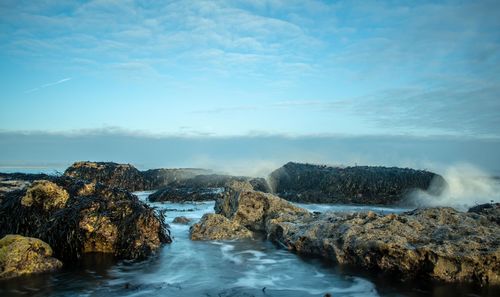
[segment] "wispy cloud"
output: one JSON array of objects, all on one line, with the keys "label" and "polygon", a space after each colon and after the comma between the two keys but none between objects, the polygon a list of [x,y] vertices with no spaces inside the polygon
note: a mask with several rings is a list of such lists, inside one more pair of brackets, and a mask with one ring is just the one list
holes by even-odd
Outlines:
[{"label": "wispy cloud", "polygon": [[38,91],[45,88],[50,87],[64,83],[73,79],[70,77],[66,77],[68,78],[64,78],[55,82],[53,82],[41,85],[41,86],[27,90],[23,93],[30,93]]}]

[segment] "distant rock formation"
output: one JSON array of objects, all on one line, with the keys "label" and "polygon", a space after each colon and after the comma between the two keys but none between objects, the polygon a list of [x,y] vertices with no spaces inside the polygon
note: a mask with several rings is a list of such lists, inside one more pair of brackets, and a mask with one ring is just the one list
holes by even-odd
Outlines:
[{"label": "distant rock formation", "polygon": [[270,192],[270,188],[265,179],[247,177],[213,174],[210,170],[191,168],[163,169],[152,169],[144,171],[140,171],[130,164],[121,164],[110,162],[86,162],[76,162],[65,171],[64,175],[70,177],[89,181],[93,183],[101,183],[111,187],[117,187],[131,191],[154,190],[160,190],[151,197],[151,201],[172,201],[176,202],[189,201],[216,200],[217,188],[222,187],[232,180],[241,180],[250,181],[256,190]]},{"label": "distant rock formation", "polygon": [[64,174],[66,176],[89,181],[93,183],[101,183],[111,187],[117,187],[132,191],[146,190],[144,177],[138,169],[129,164],[119,164],[111,162],[75,162],[73,165],[67,168]]},{"label": "distant rock formation", "polygon": [[289,201],[311,203],[334,203],[357,204],[394,204],[401,201],[406,195],[415,189],[425,190],[434,195],[440,194],[446,186],[446,182],[441,176],[431,172],[406,168],[361,166],[351,167],[333,167],[322,165],[314,165],[289,162],[282,167],[272,172],[268,178],[275,194]]},{"label": "distant rock formation", "polygon": [[[28,187],[8,192],[4,195],[0,205],[0,236],[11,234],[19,234],[25,236],[40,238],[52,247],[57,258],[64,260],[79,258],[83,253],[92,252],[112,253],[119,258],[133,259],[144,258],[159,248],[161,244],[171,242],[170,236],[163,219],[163,215],[142,202],[134,195],[120,188],[109,187],[100,183],[78,180],[68,177],[49,177],[45,180],[30,181],[30,175],[26,175],[24,181],[30,182]],[[16,179],[23,176],[16,174]]]},{"label": "distant rock formation", "polygon": [[498,205],[492,205],[466,213],[447,207],[419,209],[401,214],[380,215],[370,211],[350,214],[329,212],[323,214],[311,213],[271,194],[253,191],[248,184],[240,183],[227,187],[222,198],[217,201],[215,207],[216,214],[207,215],[191,228],[191,239],[197,240],[249,238],[247,230],[253,233],[260,233],[281,246],[301,254],[320,256],[341,264],[347,264],[398,275],[403,279],[418,278],[428,278],[446,282],[470,282],[481,285],[500,285],[500,226],[492,215],[498,212]]},{"label": "distant rock formation", "polygon": [[24,275],[54,271],[62,267],[62,262],[52,256],[52,249],[48,244],[37,238],[24,237],[19,235],[13,235],[9,234],[0,239],[0,279],[10,278]]},{"label": "distant rock formation", "polygon": [[172,183],[168,186],[160,189],[149,196],[149,200],[153,202],[161,202],[166,201],[175,202],[198,201],[216,200],[220,198],[225,186],[226,186],[234,182],[248,182],[252,189],[259,191],[271,191],[265,179],[261,178],[256,178],[237,176],[211,174],[209,175],[198,175],[194,177],[177,181]]}]

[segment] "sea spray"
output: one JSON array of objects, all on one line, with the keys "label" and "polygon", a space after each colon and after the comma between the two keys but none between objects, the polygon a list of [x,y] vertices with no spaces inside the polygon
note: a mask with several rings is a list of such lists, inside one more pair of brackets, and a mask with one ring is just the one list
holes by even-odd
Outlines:
[{"label": "sea spray", "polygon": [[460,210],[466,210],[475,205],[494,202],[500,202],[500,179],[494,177],[477,167],[470,164],[461,164],[449,167],[442,174],[447,184],[443,192],[439,195],[433,195],[426,191],[420,190],[416,190],[409,194],[407,201],[412,205],[420,207],[448,206]]}]

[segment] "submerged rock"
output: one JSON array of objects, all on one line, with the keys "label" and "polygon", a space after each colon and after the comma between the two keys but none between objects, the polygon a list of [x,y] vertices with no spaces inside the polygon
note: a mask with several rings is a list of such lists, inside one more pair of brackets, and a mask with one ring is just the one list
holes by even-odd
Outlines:
[{"label": "submerged rock", "polygon": [[235,239],[252,238],[252,232],[243,226],[238,223],[223,216],[218,214],[205,214],[201,219],[199,223],[193,225],[190,229],[190,238],[193,240],[228,240]]},{"label": "submerged rock", "polygon": [[180,217],[175,217],[173,221],[172,222],[176,224],[182,224],[186,225],[190,223],[192,220],[184,216],[178,216]]},{"label": "submerged rock", "polygon": [[7,234],[19,234],[39,238],[51,245],[57,257],[63,259],[70,259],[79,258],[83,252],[100,252],[111,253],[120,258],[134,259],[145,257],[157,250],[163,242],[168,244],[171,240],[162,215],[142,202],[135,196],[126,191],[119,188],[111,188],[98,183],[91,183],[66,177],[53,177],[51,181],[46,180],[36,181],[27,189],[7,193],[0,206],[0,236]]},{"label": "submerged rock", "polygon": [[362,166],[348,167],[333,167],[322,165],[303,164],[290,162],[271,173],[269,179],[275,193],[286,200],[298,202],[315,203],[345,203],[368,204],[393,204],[399,202],[409,193],[416,189],[424,190],[434,195],[440,194],[447,185],[441,176],[431,172],[406,168]]},{"label": "submerged rock", "polygon": [[15,277],[23,275],[53,271],[62,267],[62,262],[53,257],[52,256],[52,249],[48,244],[36,238],[25,237],[18,235],[5,235],[0,241],[0,279]]}]

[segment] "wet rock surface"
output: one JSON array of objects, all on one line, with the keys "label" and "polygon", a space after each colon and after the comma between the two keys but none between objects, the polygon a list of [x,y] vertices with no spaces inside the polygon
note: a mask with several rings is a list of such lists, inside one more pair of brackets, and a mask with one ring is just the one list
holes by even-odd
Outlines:
[{"label": "wet rock surface", "polygon": [[99,183],[93,183],[66,177],[47,177],[51,180],[39,180],[31,182],[27,179],[30,184],[28,188],[8,192],[0,204],[0,237],[10,233],[39,238],[49,244],[54,250],[56,257],[63,260],[79,258],[83,253],[92,252],[98,252],[111,253],[118,258],[134,259],[146,257],[159,248],[162,243],[167,243],[171,241],[167,227],[163,220],[163,215],[159,213],[139,200],[136,196],[120,188],[109,187]]},{"label": "wet rock surface", "polygon": [[190,229],[190,238],[193,240],[228,240],[235,239],[252,238],[252,232],[237,222],[229,219],[219,214],[205,214],[201,219],[199,223],[194,224]]},{"label": "wet rock surface", "polygon": [[5,279],[30,274],[48,272],[56,270],[62,267],[62,262],[53,257],[52,256],[52,249],[48,244],[37,238],[24,237],[19,235],[13,235],[9,234],[0,239],[0,279]]},{"label": "wet rock surface", "polygon": [[172,222],[176,224],[179,224],[188,225],[192,220],[184,216],[178,216],[180,217],[175,217],[173,221]]},{"label": "wet rock surface", "polygon": [[[443,207],[420,209],[400,214],[379,215],[371,211],[350,214],[328,212],[323,214],[311,213],[273,195],[252,191],[248,184],[240,183],[227,187],[222,198],[217,201],[215,207],[216,215],[225,217],[210,222],[211,228],[216,223],[241,225],[251,231],[263,234],[281,246],[301,254],[319,256],[341,264],[347,264],[397,275],[402,279],[427,278],[447,282],[470,282],[482,285],[500,285],[500,226],[482,213],[472,212],[466,213]],[[198,223],[197,238],[210,239],[206,218]],[[224,234],[220,239],[230,238],[231,234]],[[490,213],[493,209],[486,206]]]},{"label": "wet rock surface", "polygon": [[415,189],[425,190],[434,195],[440,194],[446,188],[446,183],[442,177],[432,172],[405,168],[360,166],[352,167],[332,167],[324,165],[315,165],[290,162],[271,173],[269,179],[275,194],[289,201],[310,203],[379,204],[394,204],[401,201],[406,195]]},{"label": "wet rock surface", "polygon": [[[240,182],[236,181],[229,184],[226,189],[221,198],[216,201],[215,208],[216,214],[209,214],[203,217],[201,221],[193,226],[191,230],[191,239],[196,240],[229,239],[250,237],[253,232],[257,232],[261,233],[266,231],[266,225],[270,220],[277,219],[281,217],[293,217],[297,219],[310,216],[308,211],[295,206],[284,200],[270,194],[252,190],[253,186],[248,182]],[[230,230],[242,230],[243,227],[244,233],[233,234]],[[223,225],[222,229],[217,229],[216,224]]]}]

